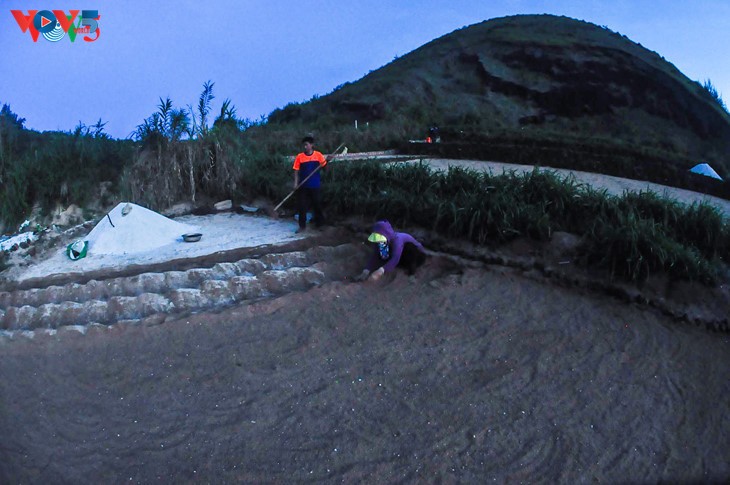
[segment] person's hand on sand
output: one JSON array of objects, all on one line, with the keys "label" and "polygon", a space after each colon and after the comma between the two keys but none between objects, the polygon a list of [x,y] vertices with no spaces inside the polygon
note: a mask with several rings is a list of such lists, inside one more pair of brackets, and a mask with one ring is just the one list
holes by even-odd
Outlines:
[{"label": "person's hand on sand", "polygon": [[370,274],[369,279],[369,280],[373,281],[377,281],[385,272],[384,268],[382,266]]}]

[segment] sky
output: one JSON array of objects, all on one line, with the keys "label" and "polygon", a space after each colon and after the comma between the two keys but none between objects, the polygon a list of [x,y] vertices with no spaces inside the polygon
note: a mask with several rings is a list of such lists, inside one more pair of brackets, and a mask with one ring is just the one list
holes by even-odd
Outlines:
[{"label": "sky", "polygon": [[[277,108],[327,94],[345,82],[352,82],[429,42],[457,29],[493,18],[519,14],[548,14],[563,15],[608,27],[664,57],[691,79],[704,83],[708,78],[726,101],[730,101],[730,64],[725,46],[730,45],[730,0],[470,0],[344,0],[215,0],[209,1],[71,0],[0,0],[0,105],[7,104],[31,129],[72,131],[79,123],[91,125],[102,119],[107,133],[116,138],[128,138],[137,126],[156,110],[161,98],[170,98],[176,108],[195,106],[206,81],[214,82],[212,110],[216,113],[226,98],[236,107],[238,117],[259,120]],[[98,10],[98,32],[96,41],[84,42],[80,33],[73,44],[68,37],[52,43],[41,36],[34,43],[28,30],[24,34],[10,10],[22,10],[25,15],[30,10]]]}]

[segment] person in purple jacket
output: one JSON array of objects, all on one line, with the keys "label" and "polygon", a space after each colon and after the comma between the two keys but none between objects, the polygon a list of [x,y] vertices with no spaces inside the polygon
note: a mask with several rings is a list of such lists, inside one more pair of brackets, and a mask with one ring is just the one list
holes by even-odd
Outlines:
[{"label": "person in purple jacket", "polygon": [[403,267],[410,276],[425,262],[426,252],[422,244],[409,234],[395,231],[387,220],[375,222],[368,240],[372,244],[373,250],[366,267],[356,279],[358,281],[363,281],[367,279],[377,280],[385,273],[393,270],[397,267]]}]

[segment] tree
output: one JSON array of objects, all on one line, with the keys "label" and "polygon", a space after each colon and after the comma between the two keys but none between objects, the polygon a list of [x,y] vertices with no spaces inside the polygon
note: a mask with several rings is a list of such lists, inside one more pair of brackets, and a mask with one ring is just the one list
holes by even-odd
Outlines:
[{"label": "tree", "polygon": [[707,79],[702,86],[712,97],[727,113],[728,109],[720,94],[712,83],[710,79]]}]

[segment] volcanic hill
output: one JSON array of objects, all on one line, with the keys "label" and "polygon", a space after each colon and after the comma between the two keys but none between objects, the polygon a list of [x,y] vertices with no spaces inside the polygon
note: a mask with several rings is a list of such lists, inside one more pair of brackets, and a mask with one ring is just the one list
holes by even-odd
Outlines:
[{"label": "volcanic hill", "polygon": [[[730,175],[730,116],[720,100],[701,84],[688,78],[660,55],[611,30],[584,21],[549,15],[524,15],[493,19],[457,30],[432,41],[355,82],[341,85],[330,94],[299,104],[293,103],[270,114],[271,125],[301,124],[326,129],[359,121],[359,125],[389,133],[391,142],[399,143],[408,138],[423,138],[432,123],[441,127],[444,155],[452,155],[449,144],[458,144],[457,152],[463,152],[465,145],[491,146],[491,153],[481,154],[497,160],[504,151],[514,157],[521,147],[524,157],[515,161],[526,162],[542,153],[549,159],[600,160],[600,166],[572,167],[641,178],[653,178],[644,173],[628,173],[639,159],[653,165],[648,172],[673,168],[683,175],[695,163],[708,162],[724,179]],[[523,151],[528,146],[542,150]]]}]

